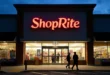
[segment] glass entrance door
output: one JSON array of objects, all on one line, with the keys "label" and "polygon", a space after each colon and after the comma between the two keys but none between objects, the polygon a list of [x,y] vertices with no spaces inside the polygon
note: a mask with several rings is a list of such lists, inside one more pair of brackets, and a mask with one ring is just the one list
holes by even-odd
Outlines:
[{"label": "glass entrance door", "polygon": [[59,48],[57,49],[56,50],[56,63],[61,63],[61,49]]},{"label": "glass entrance door", "polygon": [[66,48],[62,48],[62,57],[61,55],[62,61],[61,59],[62,63],[67,63],[66,56],[67,58],[68,53],[68,49]]},{"label": "glass entrance door", "polygon": [[62,64],[67,63],[66,58],[66,57],[68,53],[68,47],[60,47],[62,48],[58,47],[57,48],[51,47],[44,47],[42,48],[43,52],[43,64]]},{"label": "glass entrance door", "polygon": [[48,54],[48,48],[43,48],[43,63],[46,63],[44,64],[48,63],[48,56],[49,52]]},{"label": "glass entrance door", "polygon": [[50,49],[52,48],[48,49],[49,51],[49,63],[55,63],[55,49],[54,48]]}]

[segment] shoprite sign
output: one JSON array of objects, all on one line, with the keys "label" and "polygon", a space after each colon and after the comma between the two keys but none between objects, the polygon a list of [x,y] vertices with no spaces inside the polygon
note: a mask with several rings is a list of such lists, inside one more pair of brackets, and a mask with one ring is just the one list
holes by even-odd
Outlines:
[{"label": "shoprite sign", "polygon": [[76,20],[75,20],[72,18],[67,18],[61,17],[57,19],[59,20],[49,21],[51,20],[46,21],[41,18],[37,17],[36,17],[32,19],[32,23],[31,28],[34,29],[45,28],[49,29],[54,30],[58,28],[71,29],[75,29],[80,28],[80,21]]}]

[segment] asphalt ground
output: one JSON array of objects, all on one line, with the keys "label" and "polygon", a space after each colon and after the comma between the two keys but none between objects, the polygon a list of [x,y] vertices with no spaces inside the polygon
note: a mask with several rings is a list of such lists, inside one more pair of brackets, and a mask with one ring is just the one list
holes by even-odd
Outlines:
[{"label": "asphalt ground", "polygon": [[43,71],[25,71],[17,73],[12,73],[0,72],[0,75],[110,75],[110,71],[74,71],[76,70],[72,71],[53,71],[55,70],[51,71],[45,71],[47,70]]}]

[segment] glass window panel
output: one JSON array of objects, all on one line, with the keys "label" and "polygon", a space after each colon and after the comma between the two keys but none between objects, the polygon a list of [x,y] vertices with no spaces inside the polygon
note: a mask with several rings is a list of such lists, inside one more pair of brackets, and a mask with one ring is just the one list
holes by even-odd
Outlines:
[{"label": "glass window panel", "polygon": [[48,49],[43,49],[43,56],[48,56]]},{"label": "glass window panel", "polygon": [[58,58],[56,55],[56,63],[61,63],[61,57]]},{"label": "glass window panel", "polygon": [[85,48],[83,47],[73,47],[71,48],[70,46],[69,51],[71,55],[69,56],[71,56],[71,60],[73,60],[73,56],[74,52],[76,52],[79,58],[79,60],[85,60]]},{"label": "glass window panel", "polygon": [[66,57],[62,57],[62,63],[67,63]]},{"label": "glass window panel", "polygon": [[49,57],[49,63],[52,63],[52,57]]},{"label": "glass window panel", "polygon": [[106,59],[108,55],[107,50],[107,43],[103,42],[95,42],[94,45],[94,58],[99,59],[105,58]]},{"label": "glass window panel", "polygon": [[67,56],[68,52],[68,49],[62,49],[62,51],[61,55],[63,56]]},{"label": "glass window panel", "polygon": [[48,57],[43,57],[43,63],[48,63]]},{"label": "glass window panel", "polygon": [[49,49],[49,56],[52,56],[54,54],[55,56],[55,49]]},{"label": "glass window panel", "polygon": [[85,43],[69,43],[69,47],[72,47],[70,46],[75,47],[80,46],[81,47],[85,47]]},{"label": "glass window panel", "polygon": [[61,49],[56,49],[56,63],[61,63]]},{"label": "glass window panel", "polygon": [[56,49],[56,56],[61,56],[61,49]]},{"label": "glass window panel", "polygon": [[34,59],[37,54],[37,52],[36,48],[26,48],[26,54],[29,55],[29,59],[31,60],[35,60]]},{"label": "glass window panel", "polygon": [[41,61],[42,56],[42,52],[41,43],[26,43],[25,47],[26,45],[26,50],[25,59],[28,60],[39,60],[40,59]]},{"label": "glass window panel", "polygon": [[0,59],[15,59],[16,57],[16,43],[11,43],[3,42],[5,43],[0,43]]},{"label": "glass window panel", "polygon": [[26,59],[27,60],[34,60],[41,59],[42,55],[42,51],[41,48],[37,48],[30,47],[26,48],[26,57],[25,55]]},{"label": "glass window panel", "polygon": [[108,44],[108,56],[110,59],[110,41]]}]

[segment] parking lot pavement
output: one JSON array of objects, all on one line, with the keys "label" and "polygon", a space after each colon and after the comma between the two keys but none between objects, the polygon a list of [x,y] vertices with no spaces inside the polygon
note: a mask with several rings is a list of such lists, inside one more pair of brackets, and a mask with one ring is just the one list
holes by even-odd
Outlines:
[{"label": "parking lot pavement", "polygon": [[28,72],[14,73],[0,73],[0,75],[110,75],[110,72],[104,72],[100,71],[96,72],[79,72],[81,71],[74,72],[76,71],[70,72],[63,72],[53,71],[49,71],[47,72]]}]

